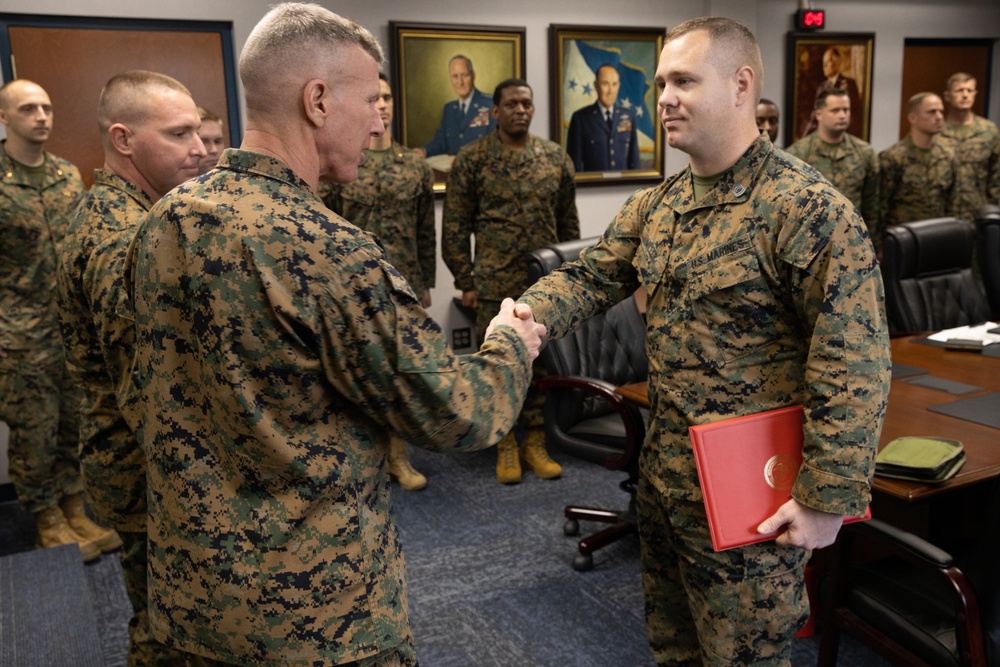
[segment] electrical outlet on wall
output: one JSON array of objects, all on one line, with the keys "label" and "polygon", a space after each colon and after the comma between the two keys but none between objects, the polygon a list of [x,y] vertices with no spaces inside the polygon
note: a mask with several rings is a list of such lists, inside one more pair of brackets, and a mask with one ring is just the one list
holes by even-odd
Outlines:
[{"label": "electrical outlet on wall", "polygon": [[463,328],[456,328],[452,330],[453,340],[452,347],[457,350],[472,347],[471,334],[471,328],[465,327]]}]

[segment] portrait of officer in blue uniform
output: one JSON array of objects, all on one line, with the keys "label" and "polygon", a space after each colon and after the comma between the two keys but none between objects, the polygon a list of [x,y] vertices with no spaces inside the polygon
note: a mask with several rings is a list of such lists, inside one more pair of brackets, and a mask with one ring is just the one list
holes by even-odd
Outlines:
[{"label": "portrait of officer in blue uniform", "polygon": [[464,55],[456,55],[449,62],[449,73],[451,86],[459,98],[445,104],[443,109],[441,123],[430,142],[416,150],[428,157],[442,154],[454,156],[465,145],[489,133],[496,123],[491,113],[493,101],[491,96],[475,88],[475,74],[472,61]]},{"label": "portrait of officer in blue uniform", "polygon": [[567,138],[567,151],[574,163],[576,171],[617,171],[639,169],[639,151],[634,111],[617,104],[620,85],[620,79],[617,69],[608,63],[599,67],[596,73],[595,88],[598,95],[598,102],[575,111],[571,118]]}]

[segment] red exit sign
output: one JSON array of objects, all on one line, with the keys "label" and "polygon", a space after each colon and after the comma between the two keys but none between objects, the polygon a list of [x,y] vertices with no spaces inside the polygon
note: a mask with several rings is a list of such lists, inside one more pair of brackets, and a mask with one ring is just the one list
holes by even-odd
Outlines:
[{"label": "red exit sign", "polygon": [[819,30],[825,28],[825,10],[817,9],[799,9],[796,15],[796,28],[802,30]]}]

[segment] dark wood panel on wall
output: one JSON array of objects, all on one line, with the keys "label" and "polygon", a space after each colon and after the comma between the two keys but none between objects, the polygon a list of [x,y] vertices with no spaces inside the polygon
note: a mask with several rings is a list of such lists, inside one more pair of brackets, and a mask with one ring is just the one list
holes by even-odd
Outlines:
[{"label": "dark wood panel on wall", "polygon": [[967,72],[976,78],[978,90],[973,112],[984,117],[987,112],[986,105],[990,93],[989,89],[993,42],[989,40],[953,40],[907,39],[904,44],[904,49],[899,134],[901,138],[909,132],[906,105],[910,97],[921,92],[932,92],[940,96],[944,93],[947,78],[957,72]]},{"label": "dark wood panel on wall", "polygon": [[55,25],[46,25],[44,21],[25,21],[17,15],[2,15],[0,19],[6,23],[0,39],[4,54],[4,79],[25,78],[36,82],[48,91],[54,107],[54,131],[46,149],[71,161],[79,167],[88,186],[92,183],[93,170],[103,164],[103,155],[96,117],[98,99],[105,82],[113,75],[131,69],[143,69],[165,73],[177,79],[189,89],[197,103],[212,110],[225,120],[231,146],[238,144],[241,139],[232,51],[231,24],[201,22],[83,19],[68,17],[32,17],[51,20]]}]

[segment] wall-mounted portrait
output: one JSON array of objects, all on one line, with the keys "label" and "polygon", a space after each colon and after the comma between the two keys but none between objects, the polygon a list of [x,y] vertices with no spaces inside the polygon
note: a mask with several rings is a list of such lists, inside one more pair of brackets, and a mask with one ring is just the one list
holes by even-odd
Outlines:
[{"label": "wall-mounted portrait", "polygon": [[401,143],[424,153],[435,173],[435,191],[442,192],[454,157],[462,147],[492,131],[496,123],[492,115],[492,95],[497,84],[510,77],[525,77],[525,28],[390,22],[392,74],[397,93],[394,133]]},{"label": "wall-mounted portrait", "polygon": [[815,104],[818,93],[827,88],[838,88],[845,91],[850,101],[851,115],[848,133],[866,141],[870,141],[871,98],[874,45],[874,34],[858,34],[848,33],[832,34],[788,33],[787,58],[786,105],[788,122],[785,123],[785,146],[816,130]]},{"label": "wall-mounted portrait", "polygon": [[655,70],[666,32],[664,28],[606,27],[552,25],[550,29],[551,137],[565,148],[574,162],[578,184],[611,184],[626,181],[659,181],[664,175],[662,130],[656,112]]}]

